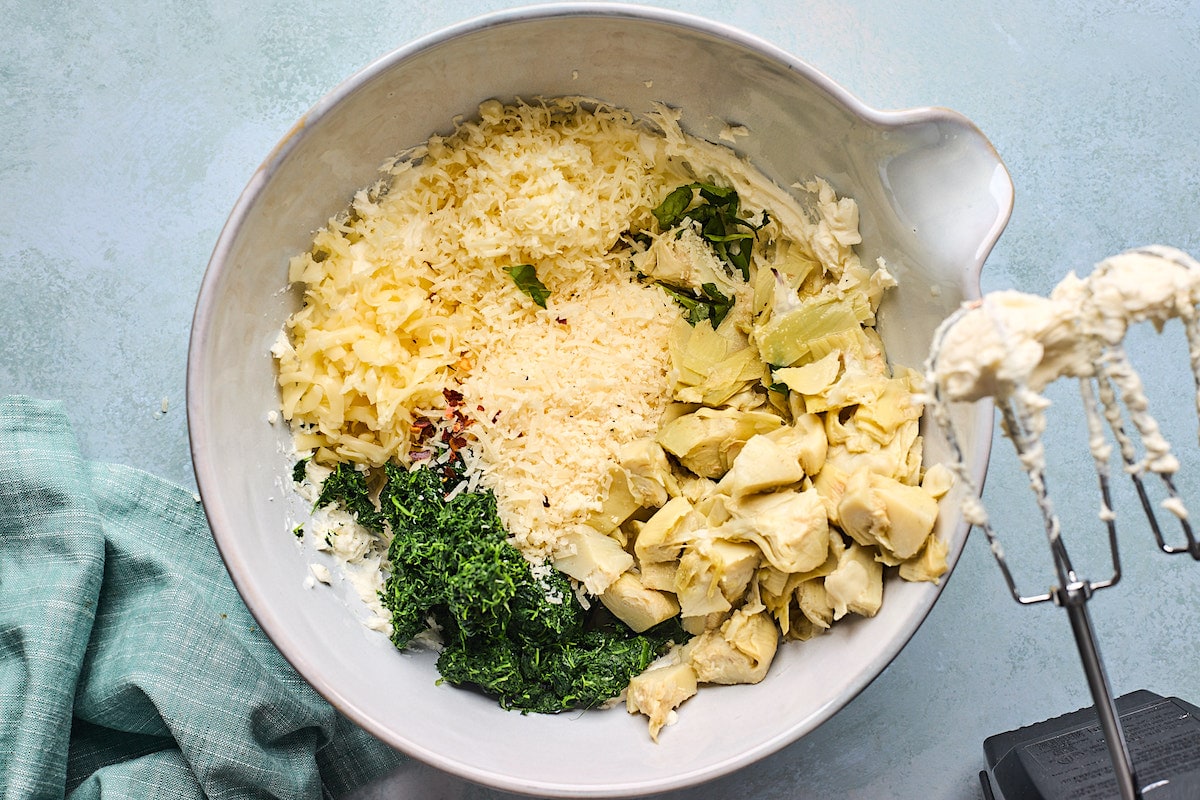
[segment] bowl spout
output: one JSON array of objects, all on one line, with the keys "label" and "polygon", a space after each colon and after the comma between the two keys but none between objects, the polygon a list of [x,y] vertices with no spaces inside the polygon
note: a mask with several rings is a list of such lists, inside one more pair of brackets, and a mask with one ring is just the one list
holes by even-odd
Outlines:
[{"label": "bowl spout", "polygon": [[879,160],[882,182],[891,196],[891,204],[900,220],[940,257],[965,264],[974,263],[981,265],[1007,223],[1012,209],[1013,185],[1007,170],[992,145],[975,126],[954,112],[934,109],[927,112],[925,118],[907,122],[893,129],[882,142],[887,149]]}]

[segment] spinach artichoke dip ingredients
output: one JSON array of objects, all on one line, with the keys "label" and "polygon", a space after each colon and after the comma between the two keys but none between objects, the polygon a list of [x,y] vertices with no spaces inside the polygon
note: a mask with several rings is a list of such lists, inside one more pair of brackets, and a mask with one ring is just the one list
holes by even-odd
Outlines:
[{"label": "spinach artichoke dip ingredients", "polygon": [[599,706],[623,695],[628,711],[647,715],[652,738],[677,719],[676,709],[706,684],[757,683],[767,674],[781,641],[809,639],[848,615],[871,617],[881,608],[886,574],[935,582],[946,570],[946,546],[932,533],[950,471],[922,465],[918,373],[889,363],[873,324],[881,296],[894,282],[881,262],[872,271],[858,261],[858,207],[819,178],[784,192],[725,148],[686,136],[665,106],[643,120],[592,101],[561,98],[512,105],[484,102],[477,117],[393,160],[380,183],[357,194],[349,210],[316,234],[311,250],[292,259],[289,279],[303,288],[304,304],[288,321],[274,349],[283,408],[301,459],[294,476],[316,506],[305,535],[342,562],[373,615],[368,623],[401,647],[432,643],[444,681],[479,687],[508,708],[542,712]]}]

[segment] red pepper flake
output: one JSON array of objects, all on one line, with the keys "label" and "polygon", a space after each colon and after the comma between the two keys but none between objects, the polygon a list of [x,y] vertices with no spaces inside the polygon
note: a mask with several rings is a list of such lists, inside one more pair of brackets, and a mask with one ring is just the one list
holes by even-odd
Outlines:
[{"label": "red pepper flake", "polygon": [[410,426],[410,430],[415,444],[421,445],[428,441],[434,433],[434,426],[432,421],[424,416],[413,421]]}]

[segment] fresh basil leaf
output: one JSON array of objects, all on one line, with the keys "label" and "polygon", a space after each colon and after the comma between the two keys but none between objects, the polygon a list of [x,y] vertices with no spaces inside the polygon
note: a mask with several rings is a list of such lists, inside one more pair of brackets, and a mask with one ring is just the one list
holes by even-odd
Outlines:
[{"label": "fresh basil leaf", "polygon": [[664,231],[677,225],[682,219],[693,198],[693,190],[692,185],[682,185],[671,191],[662,202],[652,211],[659,224],[660,229]]},{"label": "fresh basil leaf", "polygon": [[736,205],[738,201],[737,191],[730,187],[723,187],[708,183],[701,182],[697,182],[691,185],[699,190],[702,197],[715,205],[724,205],[731,202]]},{"label": "fresh basil leaf", "polygon": [[728,232],[720,234],[709,234],[705,233],[704,237],[707,241],[714,242],[727,242],[740,240],[753,239],[756,237],[752,231],[737,231],[732,233]]},{"label": "fresh basil leaf", "polygon": [[[687,321],[694,325],[700,319],[693,319],[693,313],[697,311],[701,306],[697,299],[687,291],[658,280],[657,284],[678,304],[688,312],[686,316]],[[707,314],[699,318],[702,319],[707,318]]]},{"label": "fresh basil leaf", "polygon": [[540,307],[546,308],[550,291],[538,278],[535,268],[530,264],[522,264],[510,267],[504,267],[504,271],[510,275],[518,289],[528,296]]},{"label": "fresh basil leaf", "polygon": [[[757,231],[767,224],[769,218],[765,212],[759,226],[739,217],[740,199],[735,189],[702,182],[695,182],[675,188],[653,211],[661,230],[665,231],[690,220],[699,224],[701,237],[708,242],[714,253],[725,265],[729,274],[739,274],[743,280],[749,280],[750,257]],[[695,191],[699,192],[701,203],[692,207]]]},{"label": "fresh basil leaf", "polygon": [[741,274],[743,280],[749,281],[749,268],[752,245],[744,245],[740,242],[733,242],[733,247],[725,247],[727,262]]},{"label": "fresh basil leaf", "polygon": [[685,310],[685,320],[693,326],[705,320],[709,320],[714,328],[718,327],[733,307],[734,299],[724,295],[714,283],[702,284],[700,297],[687,289],[659,281],[656,284],[663,288],[672,299]]}]

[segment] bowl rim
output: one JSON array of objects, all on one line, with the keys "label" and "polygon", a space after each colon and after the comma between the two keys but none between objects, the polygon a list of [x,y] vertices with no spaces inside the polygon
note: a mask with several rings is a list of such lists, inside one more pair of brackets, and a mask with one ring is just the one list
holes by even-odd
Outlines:
[{"label": "bowl rim", "polygon": [[[399,736],[378,723],[334,687],[312,683],[307,676],[316,669],[303,652],[290,647],[275,634],[282,624],[266,595],[244,577],[251,567],[236,555],[227,542],[230,519],[218,497],[208,495],[206,488],[215,485],[218,466],[205,450],[210,428],[198,407],[204,351],[219,276],[227,270],[237,234],[273,175],[303,139],[303,132],[339,106],[349,96],[395,66],[445,42],[495,27],[559,17],[595,17],[657,23],[725,40],[787,67],[856,117],[878,127],[891,128],[925,122],[948,122],[974,132],[995,158],[1004,182],[997,197],[1003,207],[982,239],[974,259],[962,269],[966,300],[978,298],[983,264],[1010,220],[1013,206],[1013,181],[995,148],[974,123],[960,113],[944,107],[926,106],[884,111],[868,105],[814,66],[769,42],[733,26],[690,13],[643,5],[594,2],[558,2],[514,7],[469,18],[414,39],[378,57],[337,84],[300,116],[254,171],[220,231],[203,276],[194,311],[186,373],[187,420],[193,466],[199,492],[212,535],[234,585],[264,633],[301,677],[339,712],[382,741],[427,764],[474,782],[521,794],[543,793],[557,797],[622,797],[687,788],[735,771],[779,750],[819,727],[870,685],[909,642],[948,583],[952,570],[933,589],[933,599],[921,612],[908,619],[905,631],[863,671],[837,703],[829,702],[808,719],[787,728],[752,749],[652,782],[615,782],[602,785],[564,785],[553,782],[519,781],[441,754],[408,737]],[[975,424],[979,448],[969,472],[977,487],[982,487],[990,454],[994,415],[990,402],[981,400]],[[958,534],[967,523],[958,521],[951,564],[957,561],[968,536]]]}]

